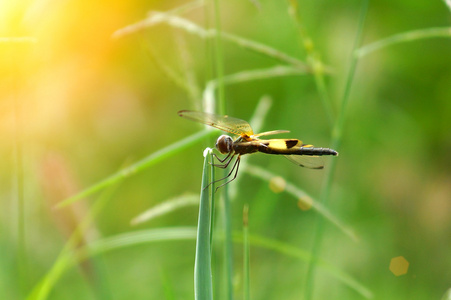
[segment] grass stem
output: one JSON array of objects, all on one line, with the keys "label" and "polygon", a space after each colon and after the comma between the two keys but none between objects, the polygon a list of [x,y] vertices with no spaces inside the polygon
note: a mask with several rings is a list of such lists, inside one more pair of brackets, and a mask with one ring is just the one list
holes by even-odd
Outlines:
[{"label": "grass stem", "polygon": [[417,41],[422,39],[437,38],[451,38],[451,27],[439,27],[437,28],[430,28],[411,31],[398,34],[389,37],[367,45],[361,47],[354,52],[357,57],[362,57],[387,47],[397,44],[408,42]]},{"label": "grass stem", "polygon": [[[341,141],[345,118],[346,109],[349,101],[351,88],[358,60],[358,58],[353,55],[351,58],[350,67],[346,82],[340,110],[332,132],[332,148],[339,152]],[[314,283],[314,275],[321,249],[324,232],[324,221],[320,217],[317,221],[312,249],[313,255],[307,267],[306,283],[304,293],[304,300],[309,300],[313,297]],[[326,207],[329,199],[332,186],[332,179],[335,171],[337,160],[332,160],[326,172],[325,180],[319,203]],[[361,43],[363,30],[369,4],[369,0],[364,0],[361,7],[360,18],[356,35],[353,51],[358,48]]]},{"label": "grass stem", "polygon": [[249,233],[249,207],[246,203],[243,208],[243,279],[244,277],[243,284],[243,300],[250,300],[250,256]]},{"label": "grass stem", "polygon": [[151,154],[145,158],[115,173],[93,185],[92,185],[79,193],[57,204],[56,208],[61,208],[93,194],[107,187],[117,183],[123,179],[127,178],[140,172],[159,162],[160,162],[180,152],[194,144],[202,140],[214,132],[210,130],[203,130],[159,150]]}]

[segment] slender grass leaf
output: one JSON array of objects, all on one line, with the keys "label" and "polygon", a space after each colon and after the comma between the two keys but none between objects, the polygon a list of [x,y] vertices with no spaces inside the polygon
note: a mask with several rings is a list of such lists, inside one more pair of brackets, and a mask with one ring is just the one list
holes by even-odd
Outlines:
[{"label": "slender grass leaf", "polygon": [[187,137],[175,143],[163,148],[141,160],[130,166],[115,173],[75,195],[59,203],[55,208],[61,208],[72,203],[88,196],[103,189],[116,183],[125,178],[127,178],[140,172],[159,162],[164,160],[200,141],[211,134],[212,130],[204,130]]},{"label": "slender grass leaf", "polygon": [[157,217],[187,206],[198,205],[199,199],[199,195],[184,195],[168,200],[145,211],[131,220],[131,225],[137,225],[148,221],[152,219]]},{"label": "slender grass leaf", "polygon": [[308,34],[303,24],[299,10],[298,1],[294,0],[290,0],[289,3],[290,6],[289,13],[292,18],[296,24],[299,34],[301,45],[304,48],[307,55],[307,62],[313,72],[317,89],[322,103],[327,115],[330,127],[332,126],[335,118],[333,109],[331,101],[326,86],[324,75],[325,71],[330,72],[329,68],[325,68],[324,64],[320,58],[319,54],[315,51],[314,46],[313,40]]},{"label": "slender grass leaf", "polygon": [[[259,247],[272,250],[285,255],[293,257],[306,262],[309,262],[312,256],[310,253],[297,247],[276,240],[254,235],[249,235],[249,241],[252,246]],[[373,298],[373,294],[371,291],[356,280],[350,275],[320,258],[317,262],[319,267],[326,271],[331,275],[366,298],[369,299]],[[244,238],[238,233],[234,235],[234,240],[237,242],[244,242]]]},{"label": "slender grass leaf", "polygon": [[224,275],[225,285],[226,299],[232,300],[234,299],[233,292],[233,251],[232,228],[232,221],[231,206],[229,194],[229,183],[223,189],[223,198],[222,196],[223,204],[223,227],[225,235],[224,242]]},{"label": "slender grass leaf", "polygon": [[211,267],[211,248],[210,243],[211,219],[210,221],[211,213],[211,205],[209,195],[209,189],[207,188],[209,184],[209,163],[208,165],[209,155],[204,152],[204,164],[202,178],[202,182],[200,198],[199,211],[196,246],[194,273],[194,284],[195,300],[204,300],[213,299],[213,291]]},{"label": "slender grass leaf", "polygon": [[[215,208],[216,204],[215,197],[215,190],[213,186],[210,190],[211,206],[211,214],[210,218],[211,222],[210,227],[210,249],[212,252],[213,246],[213,236],[215,221]],[[211,168],[211,182],[215,182],[215,168],[212,163]],[[211,151],[210,159],[211,157],[211,162],[213,162],[214,158],[213,159],[213,154]]]},{"label": "slender grass leaf", "polygon": [[148,58],[158,67],[163,74],[177,86],[186,91],[190,97],[193,101],[198,99],[200,94],[200,88],[195,84],[187,78],[184,77],[171,67],[163,61],[153,48],[150,43],[146,43],[145,45]]},{"label": "slender grass leaf", "polygon": [[[125,233],[101,239],[90,243],[77,250],[75,255],[65,256],[66,262],[61,262],[61,267],[60,274],[77,263],[80,263],[89,258],[109,252],[129,247],[133,247],[138,245],[158,242],[173,241],[195,240],[197,235],[197,230],[193,227],[171,227],[167,228],[149,229]],[[249,235],[249,243],[253,246],[271,250],[308,262],[311,256],[310,253],[297,247],[275,240],[256,235]],[[368,298],[371,298],[372,293],[366,288],[344,272],[320,259],[318,266],[334,277],[341,281],[348,286]],[[239,243],[243,243],[243,235],[239,232],[233,233],[233,240]],[[224,234],[218,234],[218,238],[224,238]],[[37,299],[31,297],[27,299]]]},{"label": "slender grass leaf", "polygon": [[74,257],[76,249],[84,237],[86,232],[99,212],[103,209],[114,193],[119,185],[116,185],[111,188],[104,191],[92,207],[87,215],[77,227],[71,235],[68,241],[67,241],[52,267],[41,280],[33,289],[27,299],[30,300],[42,300],[47,299],[53,287],[65,271],[67,269],[77,262],[77,257]]},{"label": "slender grass leaf", "polygon": [[[348,73],[345,84],[341,105],[332,133],[332,140],[331,144],[333,149],[339,151],[341,142],[342,134],[344,126],[346,109],[348,105],[352,85],[357,65],[358,59],[355,55],[352,55]],[[317,257],[320,255],[324,231],[324,220],[319,218],[316,225],[312,250],[315,255],[311,259],[307,267],[307,273],[305,281],[304,299],[309,300],[312,298],[314,286],[314,274],[317,262],[318,264]],[[336,166],[337,160],[335,159],[331,161],[331,162],[326,172],[325,180],[321,194],[320,201],[323,206],[326,206],[329,199],[332,186],[332,181]],[[352,54],[361,45],[365,20],[368,12],[369,0],[364,0],[362,3],[357,31],[353,47]]]},{"label": "slender grass leaf", "polygon": [[406,32],[394,35],[362,47],[358,49],[354,52],[356,57],[362,57],[367,55],[378,50],[397,44],[416,41],[424,39],[437,38],[451,38],[451,27],[439,27],[437,28],[430,28]]},{"label": "slender grass leaf", "polygon": [[[186,19],[166,13],[154,11],[149,17],[141,21],[115,31],[112,36],[114,38],[119,38],[162,23],[165,23],[175,28],[178,28],[184,30],[189,33],[196,35],[203,39],[213,38],[218,34],[216,29],[205,29],[198,25]],[[222,31],[221,34],[221,38],[246,49],[289,64],[305,71],[306,72],[311,72],[310,67],[300,60],[285,53],[263,44]]]},{"label": "slender grass leaf", "polygon": [[250,259],[249,226],[248,227],[249,219],[249,206],[246,204],[243,209],[243,275],[244,279],[243,286],[243,300],[250,300]]},{"label": "slender grass leaf", "polygon": [[166,300],[175,300],[177,299],[175,295],[175,289],[173,283],[170,278],[168,274],[166,273],[164,269],[161,269],[160,272],[160,276],[162,283],[163,288]]},{"label": "slender grass leaf", "polygon": [[[309,73],[305,72],[307,71],[291,66],[278,65],[273,67],[263,69],[251,70],[242,71],[237,73],[228,75],[223,77],[222,84],[228,85],[242,83],[255,80],[272,79],[276,77],[305,75]],[[207,83],[206,87],[204,91],[204,99],[214,99],[214,93],[219,83],[217,79],[213,79]]]},{"label": "slender grass leaf", "polygon": [[[300,189],[290,182],[286,182],[285,191],[292,195],[306,207],[311,207],[327,220],[336,226],[340,230],[354,241],[359,241],[353,230],[348,226],[344,224],[326,208],[312,197],[304,191]],[[271,172],[267,171],[267,170],[257,166],[248,164],[247,168],[244,170],[248,174],[269,182],[277,176]]]},{"label": "slender grass leaf", "polygon": [[214,64],[216,73],[215,76],[218,83],[218,94],[217,101],[218,107],[217,112],[220,114],[225,114],[226,112],[225,94],[224,77],[224,57],[223,52],[222,37],[223,33],[221,27],[221,20],[219,0],[213,0],[214,12],[215,29],[214,42]]}]

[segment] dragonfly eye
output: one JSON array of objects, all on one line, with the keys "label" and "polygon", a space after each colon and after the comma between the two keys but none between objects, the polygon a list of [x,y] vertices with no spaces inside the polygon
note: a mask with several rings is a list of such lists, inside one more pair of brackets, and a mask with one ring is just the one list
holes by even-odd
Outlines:
[{"label": "dragonfly eye", "polygon": [[230,136],[225,135],[221,135],[217,140],[216,145],[215,145],[217,149],[220,153],[225,154],[232,152],[232,148],[233,140]]}]

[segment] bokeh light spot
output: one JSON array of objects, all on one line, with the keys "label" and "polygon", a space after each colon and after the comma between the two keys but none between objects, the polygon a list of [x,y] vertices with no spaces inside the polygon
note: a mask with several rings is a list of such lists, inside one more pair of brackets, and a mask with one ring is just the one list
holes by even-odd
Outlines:
[{"label": "bokeh light spot", "polygon": [[284,191],[286,186],[286,182],[285,179],[279,176],[276,176],[271,179],[269,183],[269,188],[275,193],[280,193]]},{"label": "bokeh light spot", "polygon": [[403,256],[400,256],[392,258],[390,263],[389,270],[396,276],[400,276],[406,274],[408,270],[409,264],[409,263]]},{"label": "bokeh light spot", "polygon": [[306,196],[305,197],[299,198],[298,201],[298,206],[301,210],[306,211],[310,209],[312,207],[313,201],[310,197]]}]

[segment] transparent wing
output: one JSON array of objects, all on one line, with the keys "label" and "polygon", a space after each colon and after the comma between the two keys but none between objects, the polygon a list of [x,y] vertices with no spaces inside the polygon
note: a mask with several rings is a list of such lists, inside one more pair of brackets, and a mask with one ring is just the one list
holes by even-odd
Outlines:
[{"label": "transparent wing", "polygon": [[245,136],[249,137],[253,135],[253,131],[249,123],[243,120],[227,116],[218,115],[209,113],[195,111],[183,110],[178,112],[178,115],[187,119],[205,124],[216,128],[236,135]]},{"label": "transparent wing", "polygon": [[308,168],[313,169],[323,169],[324,167],[324,161],[322,157],[318,156],[314,156],[296,155],[285,155],[285,157],[293,163],[299,166]]},{"label": "transparent wing", "polygon": [[253,135],[253,137],[257,137],[270,135],[286,133],[287,133],[291,132],[287,130],[272,130],[274,131],[269,131],[256,134]]}]

